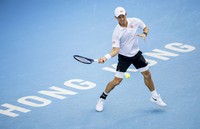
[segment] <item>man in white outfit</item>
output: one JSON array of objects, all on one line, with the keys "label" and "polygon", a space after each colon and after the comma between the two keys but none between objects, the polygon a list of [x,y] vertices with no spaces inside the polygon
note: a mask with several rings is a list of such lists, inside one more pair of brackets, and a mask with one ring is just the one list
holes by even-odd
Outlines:
[{"label": "man in white outfit", "polygon": [[[108,83],[98,102],[97,103],[96,107],[96,111],[103,111],[104,105],[104,100],[105,102],[107,96],[115,87],[116,86],[120,84],[123,79],[125,73],[131,64],[133,64],[136,69],[141,72],[141,73],[144,77],[144,81],[146,86],[147,86],[151,93],[152,94],[150,99],[153,103],[154,102],[160,106],[166,106],[166,103],[164,103],[160,96],[157,92],[154,86],[153,80],[152,80],[150,71],[149,70],[148,64],[142,54],[142,53],[139,48],[138,43],[138,37],[142,37],[145,40],[147,36],[149,31],[148,27],[144,24],[144,22],[137,18],[126,18],[127,14],[124,8],[118,6],[115,10],[115,17],[118,21],[118,24],[114,30],[112,37],[112,49],[109,53],[102,57],[97,61],[100,63],[104,63],[109,59],[117,55],[118,55],[118,62],[114,79]],[[143,33],[141,34],[137,34],[136,35],[138,28],[143,29]]]}]

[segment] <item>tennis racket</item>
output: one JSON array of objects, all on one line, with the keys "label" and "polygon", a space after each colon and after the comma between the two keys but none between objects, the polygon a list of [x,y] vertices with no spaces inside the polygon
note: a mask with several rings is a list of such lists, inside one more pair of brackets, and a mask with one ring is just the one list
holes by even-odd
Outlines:
[{"label": "tennis racket", "polygon": [[98,62],[98,60],[97,59],[93,59],[85,57],[78,55],[74,55],[74,57],[73,55],[74,59],[82,63],[86,64],[90,64],[94,62]]}]

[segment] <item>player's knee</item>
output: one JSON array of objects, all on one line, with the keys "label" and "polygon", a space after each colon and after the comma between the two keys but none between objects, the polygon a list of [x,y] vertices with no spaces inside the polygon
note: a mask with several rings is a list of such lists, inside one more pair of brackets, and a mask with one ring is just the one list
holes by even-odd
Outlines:
[{"label": "player's knee", "polygon": [[142,73],[145,79],[151,79],[151,74],[149,70],[146,71]]},{"label": "player's knee", "polygon": [[119,85],[121,83],[122,79],[120,78],[114,78],[114,80],[112,81],[115,86]]}]

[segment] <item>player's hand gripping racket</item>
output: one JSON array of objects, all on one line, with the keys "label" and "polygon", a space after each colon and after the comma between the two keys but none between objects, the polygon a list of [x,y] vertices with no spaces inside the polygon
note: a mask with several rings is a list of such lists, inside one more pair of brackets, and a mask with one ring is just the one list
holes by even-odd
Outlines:
[{"label": "player's hand gripping racket", "polygon": [[98,62],[98,60],[97,59],[93,59],[85,57],[78,55],[74,55],[74,57],[73,55],[74,59],[82,63],[86,64],[90,64],[94,62]]}]

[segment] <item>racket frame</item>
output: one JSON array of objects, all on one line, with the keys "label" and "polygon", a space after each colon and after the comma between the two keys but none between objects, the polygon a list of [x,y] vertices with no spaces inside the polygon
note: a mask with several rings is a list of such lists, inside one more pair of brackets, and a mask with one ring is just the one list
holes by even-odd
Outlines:
[{"label": "racket frame", "polygon": [[[98,62],[98,60],[97,59],[93,59],[82,56],[78,55],[74,55],[74,57],[73,55],[74,59],[82,63],[86,64],[90,64],[94,62]],[[84,59],[82,60],[87,60],[88,62],[80,60],[79,58]]]}]

